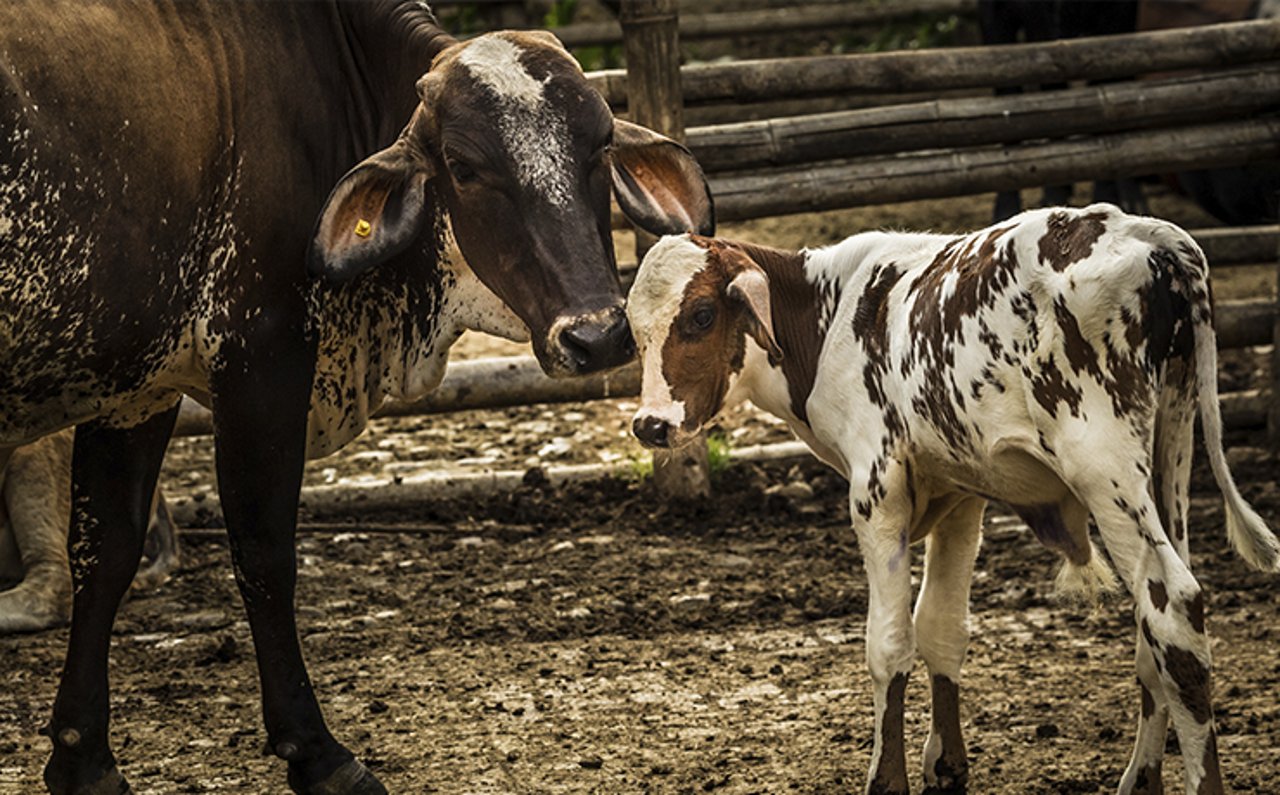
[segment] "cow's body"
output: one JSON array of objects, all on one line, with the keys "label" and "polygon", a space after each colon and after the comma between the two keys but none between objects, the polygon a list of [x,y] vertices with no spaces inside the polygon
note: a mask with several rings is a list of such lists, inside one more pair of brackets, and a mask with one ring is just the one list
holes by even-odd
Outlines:
[{"label": "cow's body", "polygon": [[299,649],[292,607],[296,568],[292,542],[303,459],[332,451],[357,434],[385,395],[414,397],[439,381],[448,346],[465,327],[530,338],[543,370],[560,377],[616,366],[633,355],[613,258],[608,216],[611,185],[623,209],[652,231],[709,228],[711,207],[705,183],[687,151],[653,133],[614,119],[571,57],[546,33],[493,33],[460,43],[441,32],[424,3],[385,0],[296,3],[131,1],[90,3],[22,0],[0,4],[0,291],[0,449],[11,448],[75,423],[71,557],[76,593],[67,662],[49,730],[55,748],[44,778],[53,792],[102,795],[126,788],[108,745],[106,664],[111,622],[141,554],[149,498],[182,393],[208,404],[214,417],[219,489],[237,575],[259,656],[269,746],[288,763],[291,788],[320,795],[385,791],[325,727]]},{"label": "cow's body", "polygon": [[[1166,722],[1172,714],[1186,763],[1188,792],[1221,792],[1209,697],[1209,655],[1200,590],[1187,565],[1187,512],[1193,429],[1198,398],[1211,462],[1227,501],[1229,536],[1248,561],[1274,571],[1280,554],[1275,539],[1237,492],[1224,463],[1216,391],[1216,357],[1204,257],[1188,235],[1171,225],[1098,204],[1083,210],[1037,210],[968,236],[866,232],[829,248],[792,253],[701,238],[665,238],[646,256],[628,309],[644,361],[644,392],[635,425],[639,438],[659,446],[679,445],[725,405],[745,398],[786,419],[818,455],[849,478],[851,513],[869,575],[868,660],[875,686],[877,729],[869,792],[908,792],[902,741],[902,693],[917,648],[932,676],[934,717],[924,761],[928,785],[963,788],[967,766],[958,717],[958,678],[965,647],[968,591],[986,500],[1012,505],[1045,544],[1064,556],[1065,586],[1106,588],[1111,576],[1088,540],[1090,515],[1138,608],[1138,669],[1145,703],[1133,759],[1121,785],[1121,792],[1158,792]],[[910,603],[910,544],[926,539],[925,577],[913,620]]]},{"label": "cow's body", "polygon": [[[72,429],[67,429],[10,451],[7,462],[0,463],[0,585],[13,584],[0,592],[0,634],[37,631],[67,624],[71,616],[72,584],[66,541],[70,520]],[[180,562],[176,530],[164,499],[157,488],[147,539],[150,563],[135,576],[134,587],[149,588],[163,583]]]}]

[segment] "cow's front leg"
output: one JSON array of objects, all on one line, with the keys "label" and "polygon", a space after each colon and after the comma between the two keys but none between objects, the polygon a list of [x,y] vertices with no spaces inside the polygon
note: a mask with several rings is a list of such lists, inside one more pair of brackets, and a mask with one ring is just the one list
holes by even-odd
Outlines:
[{"label": "cow's front leg", "polygon": [[294,615],[296,561],[294,541],[297,507],[305,455],[306,429],[313,365],[311,352],[280,344],[280,340],[303,339],[301,328],[266,335],[260,344],[224,342],[220,352],[226,365],[214,374],[213,412],[220,497],[228,532],[235,573],[253,635],[262,689],[264,717],[270,749],[288,762],[288,782],[294,792],[309,795],[381,795],[387,791],[348,750],[334,739],[325,724],[302,657]]},{"label": "cow's front leg", "polygon": [[129,587],[141,557],[150,507],[150,498],[177,412],[175,407],[131,429],[115,429],[91,422],[76,429],[72,461],[71,526],[68,544],[74,593],[71,628],[67,656],[48,731],[55,748],[43,776],[50,791],[56,795],[121,795],[130,789],[118,771],[108,740],[109,705],[107,663],[111,631],[118,606]]},{"label": "cow's front leg", "polygon": [[904,697],[915,649],[911,616],[910,554],[908,544],[911,510],[899,469],[892,465],[879,482],[888,484],[884,491],[851,486],[853,520],[869,583],[869,595],[866,632],[867,660],[872,681],[875,713],[875,737],[866,791],[871,795],[905,795],[909,792],[904,743]]},{"label": "cow's front leg", "polygon": [[966,790],[968,775],[967,757],[960,724],[959,697],[960,674],[969,639],[968,622],[969,595],[974,563],[979,545],[985,500],[970,497],[953,508],[927,538],[923,582],[914,617],[917,647],[928,668],[932,694],[932,721],[923,756],[923,770],[927,793],[960,793]]}]

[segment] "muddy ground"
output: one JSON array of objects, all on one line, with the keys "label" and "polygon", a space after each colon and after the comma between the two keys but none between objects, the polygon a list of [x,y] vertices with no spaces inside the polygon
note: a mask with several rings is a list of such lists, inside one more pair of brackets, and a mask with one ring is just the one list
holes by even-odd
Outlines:
[{"label": "muddy ground", "polygon": [[[866,591],[840,479],[812,461],[733,466],[717,474],[714,498],[694,506],[664,505],[640,479],[609,480],[552,489],[537,483],[489,499],[436,502],[389,514],[362,514],[300,534],[299,614],[304,647],[331,725],[395,793],[820,793],[860,791],[870,751],[872,715],[862,636]],[[1129,599],[1117,596],[1097,606],[1058,603],[1050,592],[1056,561],[1005,512],[992,508],[974,589],[974,637],[966,669],[963,714],[975,793],[1088,793],[1114,790],[1127,758],[1139,707],[1132,667],[1134,629]],[[213,528],[184,531],[184,569],[159,591],[135,594],[121,610],[112,656],[113,743],[137,793],[284,793],[283,763],[264,755],[254,658],[221,533]],[[1280,581],[1249,571],[1227,547],[1216,493],[1201,462],[1195,474],[1192,557],[1206,590],[1216,670],[1215,701],[1226,780],[1234,792],[1280,792]],[[519,468],[642,457],[627,435],[629,401],[382,420],[343,454],[308,465],[308,484],[353,482],[426,468]],[[0,794],[36,792],[49,743],[36,732],[48,717],[67,636],[60,630],[0,640]],[[990,204],[981,200],[932,202],[763,222],[725,232],[783,245],[823,243],[868,226],[962,229],[984,223]],[[1280,461],[1263,450],[1260,432],[1236,432],[1230,456],[1244,491],[1273,526],[1280,526]],[[176,498],[208,493],[213,483],[209,440],[175,440],[165,472],[165,486]],[[722,430],[733,445],[790,438],[785,429],[749,410],[727,419]],[[914,759],[928,730],[925,676],[919,666],[908,693],[908,735]],[[1245,352],[1228,357],[1223,383],[1237,389],[1252,379],[1261,354]],[[1274,284],[1271,271],[1220,284],[1218,294],[1255,295]],[[1156,210],[1188,226],[1205,225],[1193,212],[1173,202]],[[473,338],[462,354],[505,352],[504,346]],[[1178,760],[1170,756],[1165,769],[1170,792],[1180,788]]]}]

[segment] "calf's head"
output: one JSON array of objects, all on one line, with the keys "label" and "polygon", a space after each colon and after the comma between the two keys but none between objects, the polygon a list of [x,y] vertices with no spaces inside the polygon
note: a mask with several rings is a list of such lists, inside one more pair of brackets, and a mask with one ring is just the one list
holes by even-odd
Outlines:
[{"label": "calf's head", "polygon": [[768,280],[764,270],[739,247],[721,241],[689,235],[663,237],[645,256],[630,294],[627,312],[640,352],[643,369],[641,404],[633,420],[633,431],[643,444],[654,447],[679,447],[691,440],[723,407],[726,395],[742,372],[752,344],[774,364],[783,356],[774,338]]},{"label": "calf's head", "polygon": [[428,190],[447,212],[458,247],[474,273],[528,326],[540,365],[552,376],[581,374],[623,364],[635,355],[612,252],[609,200],[611,188],[624,212],[641,227],[658,234],[712,229],[713,213],[709,189],[699,167],[685,147],[646,129],[615,119],[575,62],[551,34],[502,32],[484,35],[444,49],[418,84],[420,103],[397,142],[355,166],[335,187],[318,222],[309,257],[311,271],[336,281],[349,279],[411,246],[420,235],[439,234],[433,229]]}]

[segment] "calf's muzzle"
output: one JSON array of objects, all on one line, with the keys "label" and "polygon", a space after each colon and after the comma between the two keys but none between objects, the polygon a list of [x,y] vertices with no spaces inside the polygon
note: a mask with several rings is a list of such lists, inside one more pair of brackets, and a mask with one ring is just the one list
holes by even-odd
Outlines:
[{"label": "calf's muzzle", "polygon": [[671,425],[667,420],[651,415],[640,415],[633,420],[633,434],[646,446],[658,448],[667,448],[671,446]]}]

